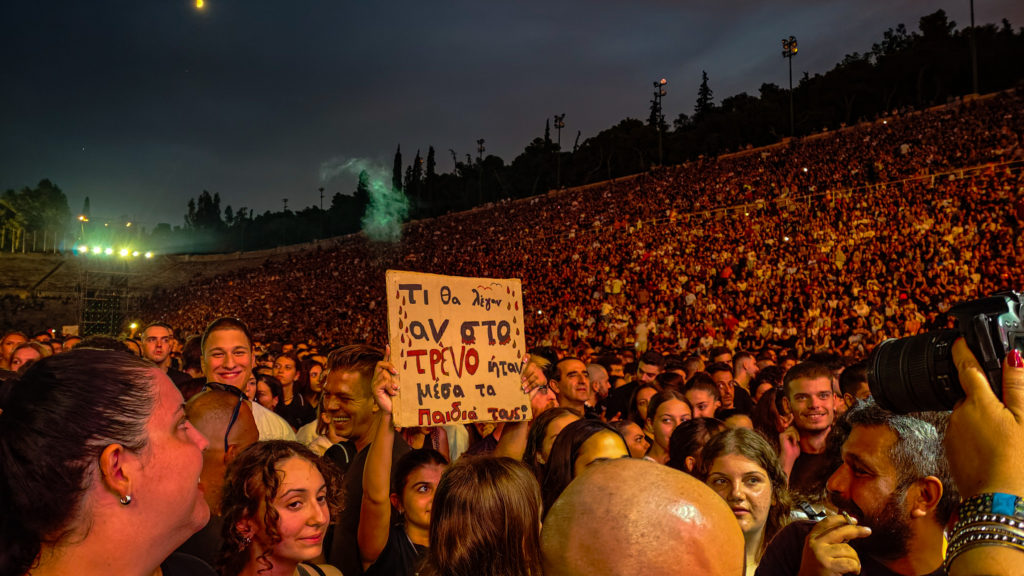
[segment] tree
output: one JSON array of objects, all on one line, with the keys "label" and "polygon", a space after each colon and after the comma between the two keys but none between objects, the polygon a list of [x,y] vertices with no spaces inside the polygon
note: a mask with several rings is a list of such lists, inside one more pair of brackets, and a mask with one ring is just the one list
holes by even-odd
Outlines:
[{"label": "tree", "polygon": [[710,112],[714,110],[713,96],[713,92],[709,86],[708,75],[706,71],[702,71],[702,81],[698,91],[698,95],[695,106],[695,111],[694,118],[698,119],[703,117]]},{"label": "tree", "polygon": [[552,143],[550,133],[550,119],[546,119],[544,135],[544,143],[546,147],[550,147]]},{"label": "tree", "polygon": [[435,151],[433,146],[429,146],[426,162],[426,181],[429,185],[436,177],[436,164]]},{"label": "tree", "polygon": [[403,172],[401,150],[399,145],[396,150],[392,177],[392,189],[396,191],[402,190],[402,180]]},{"label": "tree", "polygon": [[33,188],[26,187],[18,191],[6,190],[0,199],[3,209],[0,213],[0,225],[7,226],[28,232],[39,231],[67,231],[70,221],[70,212],[65,194],[48,179],[43,179]]}]

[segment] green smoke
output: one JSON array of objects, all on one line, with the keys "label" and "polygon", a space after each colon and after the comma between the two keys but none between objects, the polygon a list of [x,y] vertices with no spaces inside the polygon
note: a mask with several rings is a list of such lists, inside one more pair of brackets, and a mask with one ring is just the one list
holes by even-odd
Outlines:
[{"label": "green smoke", "polygon": [[320,170],[320,181],[325,183],[340,175],[345,174],[360,177],[356,195],[366,194],[368,203],[361,221],[363,230],[371,241],[380,242],[397,242],[401,237],[401,227],[409,212],[409,201],[402,191],[393,189],[390,183],[391,176],[384,168],[368,160],[336,158],[322,163]]},{"label": "green smoke", "polygon": [[366,211],[361,221],[364,231],[372,241],[383,242],[397,242],[401,237],[401,225],[408,216],[409,208],[409,203],[407,198],[401,190],[393,189],[387,181],[385,173],[378,168],[375,172],[367,171],[370,176],[368,185],[369,201]]}]

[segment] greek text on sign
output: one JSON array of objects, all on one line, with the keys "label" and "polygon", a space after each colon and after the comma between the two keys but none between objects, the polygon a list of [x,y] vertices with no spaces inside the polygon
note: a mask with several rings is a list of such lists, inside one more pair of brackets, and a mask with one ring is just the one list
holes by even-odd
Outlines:
[{"label": "greek text on sign", "polygon": [[521,283],[519,279],[468,278],[389,270],[386,274],[389,339],[392,362],[399,371],[400,390],[395,400],[395,422],[400,427],[432,426],[459,423],[527,420],[531,418],[529,397],[521,389],[522,359],[525,354]]}]

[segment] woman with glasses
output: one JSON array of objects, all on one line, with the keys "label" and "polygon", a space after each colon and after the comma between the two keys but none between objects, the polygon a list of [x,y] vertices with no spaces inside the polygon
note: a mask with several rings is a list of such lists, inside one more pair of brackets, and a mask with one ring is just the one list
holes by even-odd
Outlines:
[{"label": "woman with glasses", "polygon": [[123,352],[82,348],[40,360],[16,380],[5,383],[0,397],[0,509],[3,517],[0,527],[0,574],[25,575],[75,574],[81,576],[117,574],[213,574],[211,569],[195,557],[170,554],[208,521],[210,513],[199,484],[206,440],[185,417],[183,398],[174,383],[154,364]]}]

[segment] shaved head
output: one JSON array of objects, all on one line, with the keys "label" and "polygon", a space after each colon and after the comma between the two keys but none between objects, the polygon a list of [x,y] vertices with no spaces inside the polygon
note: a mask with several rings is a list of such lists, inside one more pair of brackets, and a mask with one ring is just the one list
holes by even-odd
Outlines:
[{"label": "shaved head", "polygon": [[[207,438],[209,446],[203,453],[203,468],[199,478],[206,498],[213,514],[219,514],[221,495],[227,464],[246,448],[259,440],[258,432],[252,412],[247,402],[239,402],[239,396],[220,390],[208,390],[194,396],[186,403],[185,410],[187,416],[197,430]],[[237,406],[238,412],[235,422],[231,425],[231,416]],[[228,450],[224,450],[225,432],[227,434]]]},{"label": "shaved head", "polygon": [[[594,464],[570,484],[551,508],[544,521],[542,533],[542,549],[545,576],[665,576],[684,574],[699,574],[711,576],[740,576],[744,569],[744,538],[735,517],[726,503],[705,485],[693,477],[663,465],[636,459],[618,459]],[[642,493],[636,490],[641,486],[647,487]]]}]

